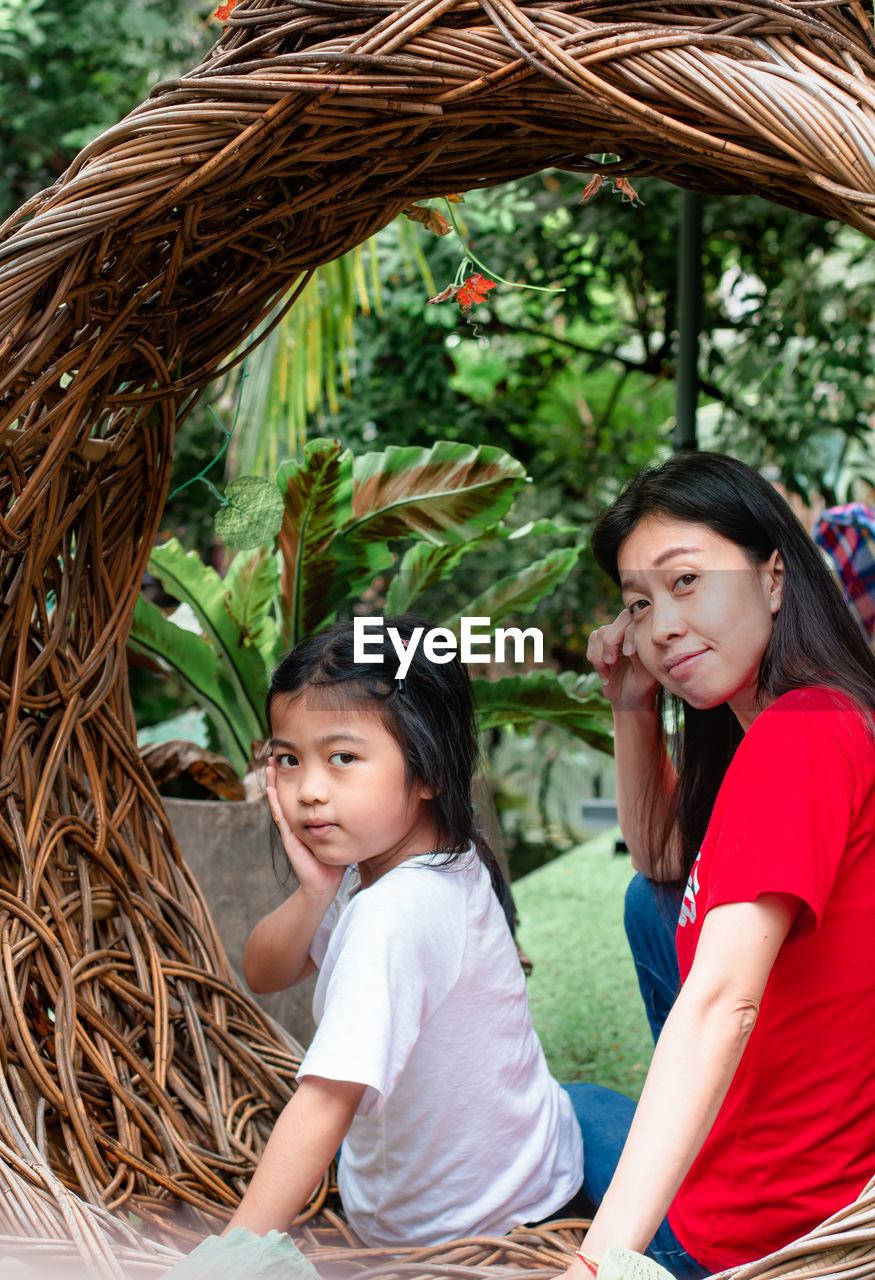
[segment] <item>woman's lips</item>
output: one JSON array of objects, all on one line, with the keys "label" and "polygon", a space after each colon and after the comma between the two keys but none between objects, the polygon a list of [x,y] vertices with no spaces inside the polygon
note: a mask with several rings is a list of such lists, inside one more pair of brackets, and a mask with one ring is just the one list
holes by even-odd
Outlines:
[{"label": "woman's lips", "polygon": [[668,675],[674,679],[682,679],[692,667],[696,659],[700,657],[707,650],[704,649],[681,655],[677,655],[668,660],[665,665],[665,669]]}]

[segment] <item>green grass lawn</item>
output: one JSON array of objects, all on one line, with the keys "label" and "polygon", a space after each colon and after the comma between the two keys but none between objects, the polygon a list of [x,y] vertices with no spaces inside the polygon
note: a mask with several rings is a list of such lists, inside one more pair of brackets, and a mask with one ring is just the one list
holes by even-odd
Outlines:
[{"label": "green grass lawn", "polygon": [[520,918],[518,940],[535,965],[528,982],[533,1018],[553,1074],[562,1082],[584,1080],[609,1086],[638,1099],[653,1047],[623,926],[623,896],[632,872],[628,855],[612,855],[616,829],[584,843],[514,883],[513,891]]}]

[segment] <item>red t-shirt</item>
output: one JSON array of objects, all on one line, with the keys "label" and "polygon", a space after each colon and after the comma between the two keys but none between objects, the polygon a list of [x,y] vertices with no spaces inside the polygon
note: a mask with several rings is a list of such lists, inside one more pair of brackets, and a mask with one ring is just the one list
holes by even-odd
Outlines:
[{"label": "red t-shirt", "polygon": [[800,899],[800,911],[768,979],[757,1022],[715,1123],[669,1211],[669,1223],[689,1254],[714,1271],[759,1258],[803,1234],[855,1198],[875,1172],[875,744],[866,718],[847,697],[822,689],[803,689],[782,696],[755,719],[728,769],[685,894],[676,938],[682,979],[689,974],[704,916],[714,906],[781,892]]}]

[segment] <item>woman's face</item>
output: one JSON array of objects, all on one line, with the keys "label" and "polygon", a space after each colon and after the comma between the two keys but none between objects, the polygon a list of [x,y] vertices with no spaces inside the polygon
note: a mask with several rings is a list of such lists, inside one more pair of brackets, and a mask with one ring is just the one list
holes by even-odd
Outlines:
[{"label": "woman's face", "polygon": [[642,519],[621,545],[617,559],[624,602],[633,622],[628,634],[644,667],[664,687],[699,710],[728,703],[746,731],[762,706],[755,702],[760,663],[772,633],[774,616],[780,606],[783,566],[777,550],[762,565],[753,565],[740,546],[702,525],[656,514]]}]

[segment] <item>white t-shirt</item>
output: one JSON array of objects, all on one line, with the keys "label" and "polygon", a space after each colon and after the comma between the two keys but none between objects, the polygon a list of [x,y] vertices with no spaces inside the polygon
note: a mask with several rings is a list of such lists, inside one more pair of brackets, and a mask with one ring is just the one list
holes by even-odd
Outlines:
[{"label": "white t-shirt", "polygon": [[524,977],[508,927],[487,870],[471,849],[452,868],[427,855],[403,863],[363,890],[352,866],[310,947],[320,971],[314,995],[315,1036],[298,1073],[366,1084],[367,1088],[342,1147],[339,1175],[340,1196],[353,1230],[368,1245],[433,1244],[468,1235],[503,1234],[520,1223],[541,1220],[565,1205],[579,1188],[583,1173],[582,1137],[568,1095],[551,1076],[531,1020]]}]

